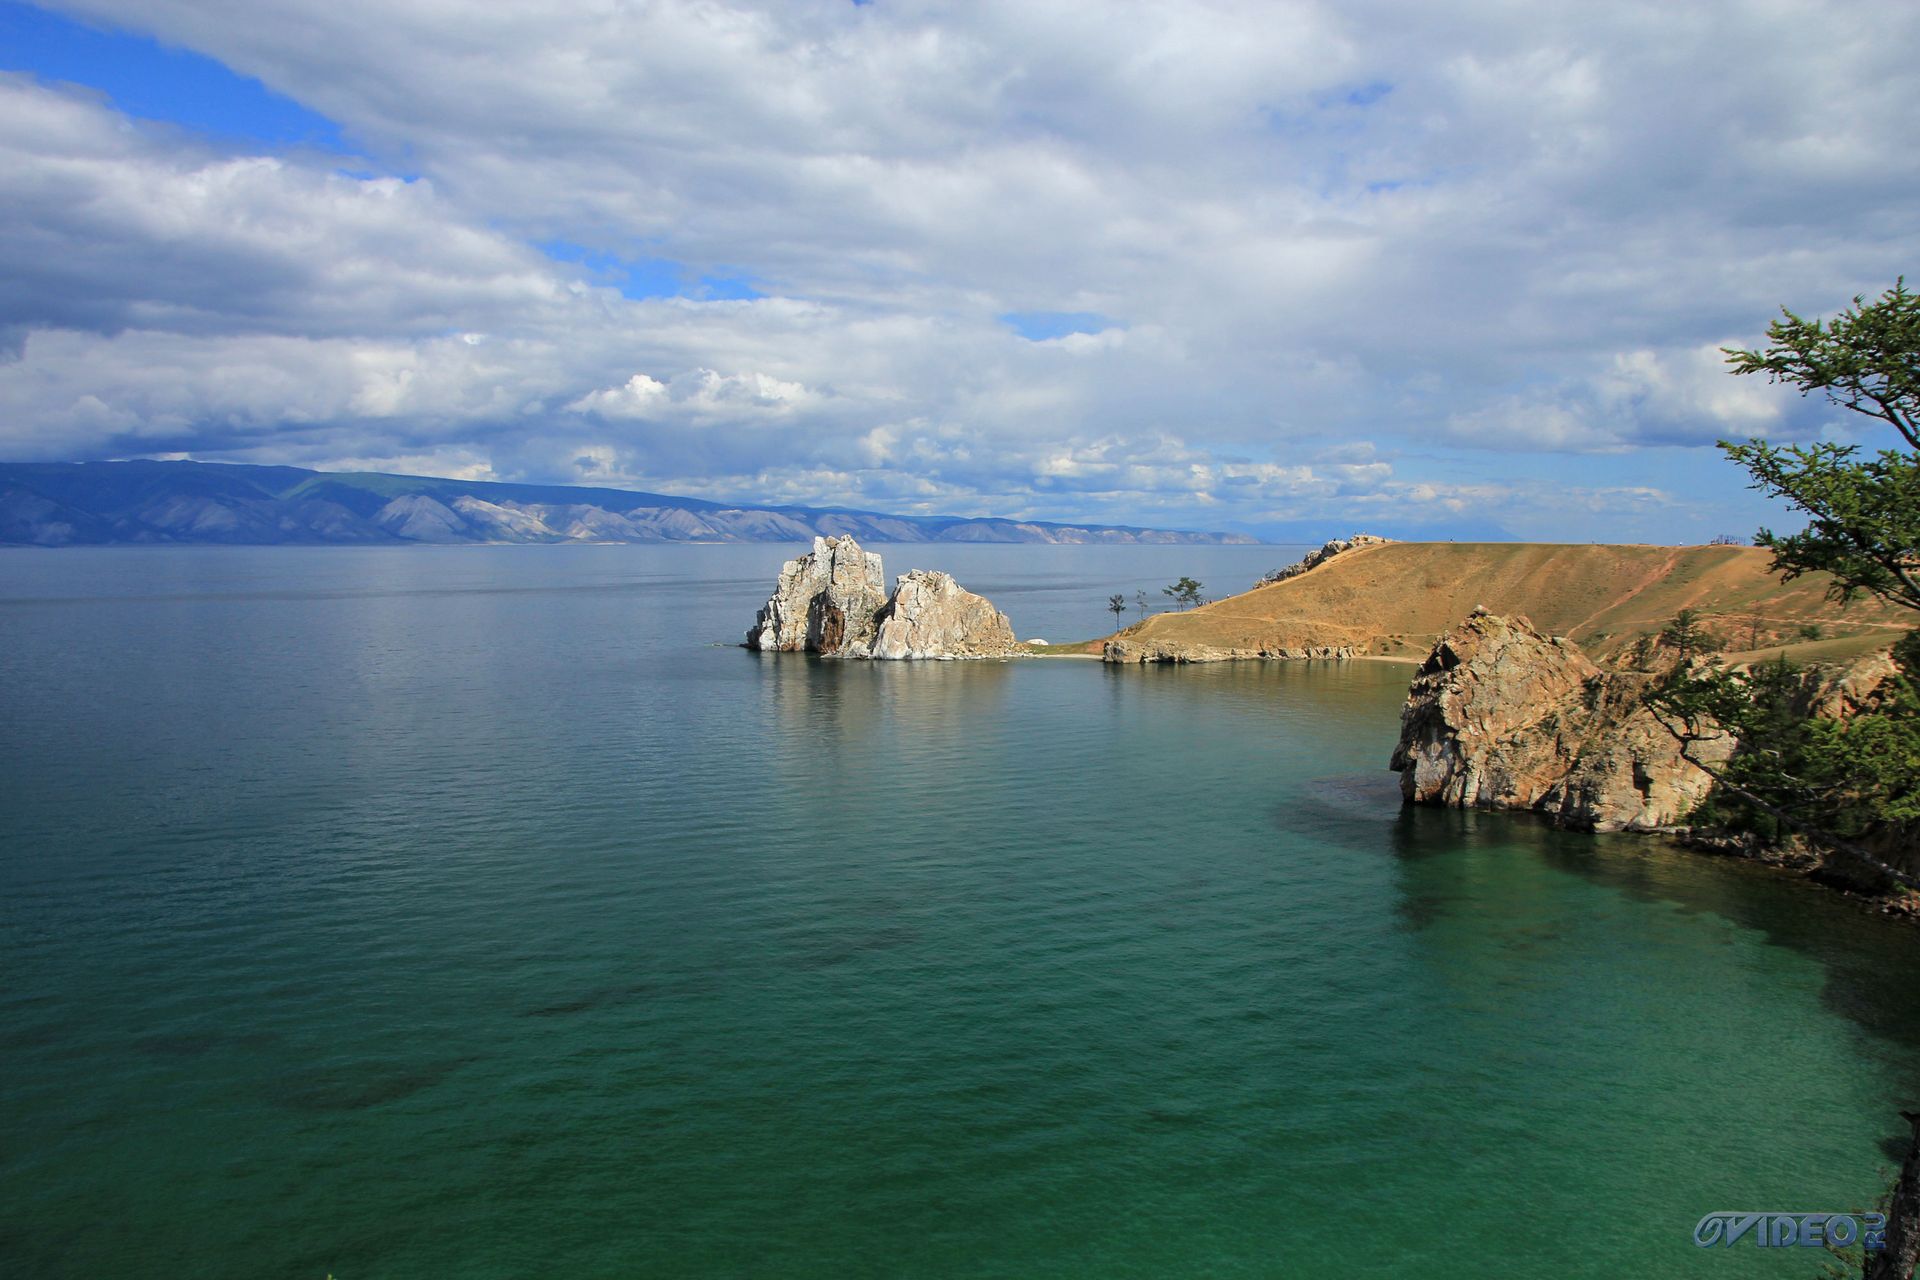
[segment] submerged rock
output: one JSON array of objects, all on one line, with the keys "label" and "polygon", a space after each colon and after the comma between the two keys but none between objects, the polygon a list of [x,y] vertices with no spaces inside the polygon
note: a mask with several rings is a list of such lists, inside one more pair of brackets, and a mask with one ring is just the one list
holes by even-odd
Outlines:
[{"label": "submerged rock", "polygon": [[[1650,677],[1644,673],[1603,671],[1567,640],[1539,634],[1526,619],[1499,617],[1480,609],[1440,639],[1411,684],[1391,767],[1400,772],[1403,798],[1412,803],[1542,811],[1562,825],[1600,831],[1659,829],[1672,826],[1705,798],[1713,783],[1706,771],[1682,755],[1682,745],[1643,703]],[[1735,743],[1725,736],[1691,744],[1693,757],[1712,765],[1729,758]]]},{"label": "submerged rock", "polygon": [[785,563],[769,601],[760,610],[744,642],[749,649],[811,652],[834,657],[889,659],[940,659],[997,657],[1021,652],[1008,618],[983,597],[963,589],[949,574],[917,569],[902,575],[891,595],[886,594],[881,556],[862,550],[852,537],[815,538],[813,551]]}]

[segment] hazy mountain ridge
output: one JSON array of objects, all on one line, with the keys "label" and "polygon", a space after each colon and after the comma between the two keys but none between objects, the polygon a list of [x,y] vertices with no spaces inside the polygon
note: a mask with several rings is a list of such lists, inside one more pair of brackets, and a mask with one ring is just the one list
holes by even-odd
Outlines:
[{"label": "hazy mountain ridge", "polygon": [[472,481],[376,473],[325,473],[295,467],[185,462],[123,462],[0,464],[0,543],[50,546],[128,544],[405,544],[624,542],[789,542],[845,533],[868,541],[1108,544],[1211,544],[1255,542],[1245,535],[949,516],[905,517],[837,508],[742,505],[614,489]]}]

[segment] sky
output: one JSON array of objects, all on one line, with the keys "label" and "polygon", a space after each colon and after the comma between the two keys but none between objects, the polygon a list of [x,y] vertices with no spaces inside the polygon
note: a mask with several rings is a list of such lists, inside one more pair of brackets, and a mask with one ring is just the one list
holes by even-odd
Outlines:
[{"label": "sky", "polygon": [[1286,540],[1341,534],[1683,542],[1793,523],[1713,447],[1722,437],[1890,443],[1822,400],[1726,373],[1719,347],[1756,344],[1780,306],[1825,316],[1920,269],[1919,6],[1901,3],[1236,0],[870,0],[551,0],[536,7],[456,0],[0,0],[0,459],[170,457],[640,488],[723,500],[1235,530]]}]

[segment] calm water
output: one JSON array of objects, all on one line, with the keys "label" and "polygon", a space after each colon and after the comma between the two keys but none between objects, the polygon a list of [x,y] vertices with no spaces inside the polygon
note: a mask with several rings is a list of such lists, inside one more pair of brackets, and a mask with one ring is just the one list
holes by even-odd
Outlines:
[{"label": "calm water", "polygon": [[[1818,1254],[1693,1249],[1691,1226],[1707,1210],[1856,1208],[1876,1192],[1900,1106],[1920,1101],[1920,939],[1831,896],[1641,839],[1562,836],[1524,818],[1401,811],[1386,772],[1406,669],[1376,664],[1116,670],[1088,662],[835,665],[731,649],[787,550],[778,547],[26,551],[0,554],[0,1270],[7,1277],[1222,1276],[1811,1276]],[[1106,630],[1105,595],[1193,573],[1223,594],[1294,553],[1253,549],[883,548],[890,569],[947,567],[1010,610],[1021,633],[1063,639]]]}]

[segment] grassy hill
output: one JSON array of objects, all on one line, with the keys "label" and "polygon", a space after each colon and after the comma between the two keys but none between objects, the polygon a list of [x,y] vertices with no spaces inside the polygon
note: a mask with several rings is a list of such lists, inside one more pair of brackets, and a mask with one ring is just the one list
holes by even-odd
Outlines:
[{"label": "grassy hill", "polygon": [[[1769,571],[1770,553],[1751,547],[1482,543],[1395,543],[1354,548],[1301,575],[1189,611],[1154,615],[1120,633],[1131,638],[1230,648],[1351,644],[1372,655],[1423,657],[1436,637],[1481,604],[1496,612],[1524,615],[1543,631],[1568,637],[1596,656],[1611,656],[1664,625],[1682,608],[1695,608],[1728,652],[1788,652],[1831,660],[1885,645],[1914,623],[1910,616],[1866,598],[1844,608],[1824,598],[1828,580],[1818,575],[1783,583]],[[1802,633],[1807,626],[1820,629],[1817,641]]]}]

